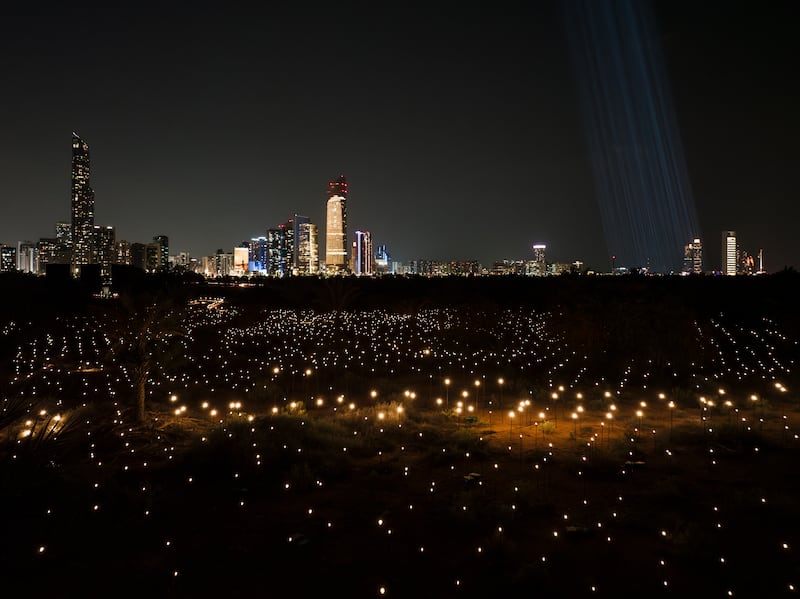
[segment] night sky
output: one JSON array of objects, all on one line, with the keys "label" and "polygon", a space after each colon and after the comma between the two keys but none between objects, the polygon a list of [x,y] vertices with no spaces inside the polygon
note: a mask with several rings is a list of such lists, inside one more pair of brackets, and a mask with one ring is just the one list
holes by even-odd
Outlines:
[{"label": "night sky", "polygon": [[[494,260],[531,258],[531,243],[547,243],[549,261],[583,260],[587,266],[608,270],[610,253],[602,229],[564,15],[558,2],[500,3],[363,3],[317,8],[313,3],[269,4],[257,14],[218,13],[194,3],[190,12],[125,16],[50,12],[0,18],[1,198],[0,243],[54,236],[54,222],[69,219],[71,135],[75,130],[91,147],[96,224],[117,226],[117,239],[145,242],[162,233],[170,237],[171,254],[186,250],[196,257],[231,248],[298,213],[309,216],[323,232],[327,182],[343,173],[349,181],[348,228],[371,230],[375,244],[386,244],[392,259],[476,259],[489,266]],[[719,268],[720,231],[736,229],[742,247],[754,255],[762,247],[767,271],[800,266],[800,204],[796,185],[800,164],[798,9],[795,2],[744,3],[668,1],[653,4],[670,90],[706,253],[705,269]]]}]

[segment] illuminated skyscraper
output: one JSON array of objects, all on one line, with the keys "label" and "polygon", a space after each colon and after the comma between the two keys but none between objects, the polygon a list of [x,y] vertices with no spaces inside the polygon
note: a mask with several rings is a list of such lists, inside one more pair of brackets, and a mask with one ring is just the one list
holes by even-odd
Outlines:
[{"label": "illuminated skyscraper", "polygon": [[375,257],[375,269],[377,273],[384,274],[389,272],[390,268],[390,257],[384,244],[378,245],[377,251]]},{"label": "illuminated skyscraper", "polygon": [[267,229],[267,270],[269,275],[282,277],[288,275],[291,266],[288,262],[287,233],[288,228],[286,224],[282,224],[275,228]]},{"label": "illuminated skyscraper", "polygon": [[153,237],[153,242],[157,247],[157,255],[153,270],[160,272],[166,272],[169,268],[169,240],[167,235],[158,235]]},{"label": "illuminated skyscraper", "polygon": [[[311,222],[309,217],[300,215],[295,213],[292,219],[290,219],[293,229],[292,241],[290,251],[291,265],[293,269],[299,271],[300,269],[300,242],[301,230],[302,226]],[[306,233],[308,232],[306,228]]]},{"label": "illuminated skyscraper", "polygon": [[17,266],[17,249],[13,246],[0,244],[0,272],[12,272],[16,270]]},{"label": "illuminated skyscraper", "polygon": [[246,243],[233,249],[233,276],[244,276],[248,274],[249,262],[249,244]]},{"label": "illuminated skyscraper", "polygon": [[683,273],[688,274],[700,274],[703,272],[702,267],[702,241],[698,238],[694,238],[693,241],[686,245],[684,249]]},{"label": "illuminated skyscraper", "polygon": [[756,273],[756,264],[755,257],[750,254],[746,251],[743,250],[739,252],[739,269],[737,274],[751,275]]},{"label": "illuminated skyscraper", "polygon": [[63,222],[56,222],[56,238],[57,243],[67,249],[71,249],[72,227],[71,223]]},{"label": "illuminated skyscraper", "polygon": [[234,258],[233,253],[226,253],[221,250],[223,249],[218,249],[212,260],[211,270],[214,274],[212,276],[226,277],[231,275],[234,269]]},{"label": "illuminated skyscraper", "polygon": [[116,249],[115,228],[112,226],[101,226],[93,225],[92,263],[100,265],[100,273],[102,282],[107,284],[111,282],[111,266],[116,260]]},{"label": "illuminated skyscraper", "polygon": [[347,213],[346,209],[347,189],[347,183],[344,175],[329,183],[327,192],[326,251],[326,268],[329,273],[342,273],[346,271],[348,266],[347,237]]},{"label": "illuminated skyscraper", "polygon": [[534,276],[544,276],[547,274],[546,255],[546,244],[536,244],[532,247],[534,256],[527,269],[528,274]]},{"label": "illuminated skyscraper", "polygon": [[116,251],[115,264],[131,265],[132,261],[132,250],[131,243],[126,240],[121,240],[116,243],[115,253]]},{"label": "illuminated skyscraper", "polygon": [[73,133],[72,142],[71,204],[71,240],[72,244],[71,265],[73,274],[78,276],[81,266],[92,262],[93,231],[94,223],[94,193],[90,185],[90,160],[89,147],[77,134]]},{"label": "illuminated skyscraper", "polygon": [[317,226],[309,222],[304,222],[299,225],[297,235],[295,239],[297,250],[297,272],[300,274],[309,274],[314,275],[319,273],[319,260],[318,237]]},{"label": "illuminated skyscraper", "polygon": [[736,231],[722,231],[721,264],[721,271],[723,275],[736,275],[738,262],[738,249]]},{"label": "illuminated skyscraper", "polygon": [[268,245],[266,236],[262,236],[257,238],[252,238],[249,243],[249,271],[267,275],[268,267]]},{"label": "illuminated skyscraper", "polygon": [[37,243],[29,241],[19,241],[17,245],[17,270],[24,273],[38,274],[39,269],[38,250]]},{"label": "illuminated skyscraper", "polygon": [[354,274],[359,275],[373,275],[373,249],[370,231],[356,231],[353,245],[352,264],[351,269]]},{"label": "illuminated skyscraper", "polygon": [[158,271],[161,250],[160,245],[156,242],[153,242],[145,244],[145,270],[150,273],[154,273]]}]

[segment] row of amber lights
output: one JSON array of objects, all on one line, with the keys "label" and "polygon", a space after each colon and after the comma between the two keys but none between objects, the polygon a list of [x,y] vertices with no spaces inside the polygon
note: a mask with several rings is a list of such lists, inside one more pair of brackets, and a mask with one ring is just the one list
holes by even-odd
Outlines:
[{"label": "row of amber lights", "polygon": [[[475,411],[475,405],[465,405],[463,401],[459,401],[456,406],[455,413],[460,414],[466,411],[471,413]],[[532,404],[529,400],[520,400],[516,411],[521,413]],[[616,404],[611,404],[605,416],[607,420],[612,420],[617,409]],[[579,405],[570,415],[573,420],[577,420],[584,411],[583,406]],[[699,402],[707,407],[712,408],[717,404],[701,395]],[[179,416],[187,411],[187,406],[183,405],[174,410],[174,415]],[[229,407],[231,411],[241,409],[241,402],[230,402]],[[408,399],[416,399],[416,393],[405,389],[404,396]],[[787,392],[787,388],[777,381],[774,386],[783,393]],[[316,403],[317,407],[322,407],[324,403],[324,398],[317,398]],[[732,400],[726,400],[723,404],[729,408],[734,408]],[[376,390],[370,390],[370,398],[375,399],[378,394]],[[667,407],[673,410],[676,406],[675,401],[669,401]],[[344,396],[340,394],[337,398],[337,403],[344,404]],[[640,419],[644,416],[643,410],[637,410],[635,414]],[[749,397],[754,404],[760,398],[754,394]],[[208,413],[212,416],[218,416],[218,411],[212,408]],[[554,400],[559,399],[559,393],[553,392],[550,397]],[[293,401],[289,405],[290,409],[296,409],[298,403]],[[177,402],[177,396],[173,394],[169,398],[172,403]],[[357,406],[351,401],[348,405],[350,410],[354,410]],[[612,397],[612,392],[604,391],[604,397],[608,398]],[[577,392],[576,399],[583,400],[583,393]],[[207,410],[210,406],[208,402],[203,402],[202,408]],[[272,414],[279,413],[279,407],[272,407]],[[508,411],[509,418],[515,418],[515,411]],[[727,392],[721,388],[717,391],[721,397]],[[468,391],[462,390],[462,396],[465,400],[468,396]],[[640,407],[644,408],[648,406],[645,401],[640,401]],[[447,387],[452,381],[447,377],[444,382]],[[443,402],[441,398],[437,398],[436,402],[440,407]],[[665,393],[658,393],[659,399],[665,399]],[[544,412],[539,412],[540,420],[546,417]],[[57,422],[62,418],[59,414],[53,418]],[[23,436],[29,435],[31,430],[23,431]],[[475,379],[475,386],[480,387],[480,381]],[[501,385],[505,382],[500,377],[497,382]],[[30,427],[34,422],[29,421],[25,424]],[[274,373],[279,372],[280,368],[274,367]],[[310,374],[310,369],[306,369],[306,375]],[[44,416],[46,413],[43,409],[40,415]],[[557,388],[563,392],[564,386]],[[402,408],[398,408],[398,412],[402,412]]]}]

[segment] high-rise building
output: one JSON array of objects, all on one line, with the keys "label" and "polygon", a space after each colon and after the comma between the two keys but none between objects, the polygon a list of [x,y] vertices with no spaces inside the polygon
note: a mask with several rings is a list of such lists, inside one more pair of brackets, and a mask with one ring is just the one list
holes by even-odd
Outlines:
[{"label": "high-rise building", "polygon": [[194,272],[194,269],[198,262],[192,258],[189,252],[178,252],[177,254],[170,256],[170,270],[177,272]]},{"label": "high-rise building", "polygon": [[537,276],[544,276],[547,274],[546,255],[546,244],[535,244],[532,246],[533,252],[533,258],[526,270],[528,275]]},{"label": "high-rise building", "polygon": [[19,241],[17,245],[17,271],[25,273],[38,274],[39,270],[38,249],[37,243],[29,241]]},{"label": "high-rise building", "polygon": [[351,258],[351,271],[357,275],[373,275],[373,249],[370,231],[356,231],[353,246],[353,252]]},{"label": "high-rise building", "polygon": [[329,183],[327,192],[326,249],[326,268],[330,274],[334,274],[346,272],[348,264],[347,237],[347,212],[346,208],[348,188],[344,175]]},{"label": "high-rise building", "polygon": [[111,282],[111,266],[116,260],[116,251],[115,228],[112,226],[103,226],[93,225],[92,252],[92,263],[100,265],[100,271],[101,281],[107,284]]},{"label": "high-rise building", "polygon": [[169,240],[167,235],[157,235],[153,237],[153,244],[157,246],[157,255],[152,270],[160,272],[167,272],[169,268]]},{"label": "high-rise building", "polygon": [[121,240],[116,243],[115,253],[116,251],[115,262],[116,264],[127,265],[132,265],[132,247],[131,243],[125,240]]},{"label": "high-rise building", "polygon": [[225,277],[230,276],[234,268],[234,258],[232,253],[224,253],[222,249],[218,249],[215,255],[208,256],[204,256],[201,261],[201,272],[207,277]]},{"label": "high-rise building", "polygon": [[203,256],[200,260],[199,267],[199,272],[205,276],[214,278],[219,277],[228,277],[233,271],[234,258],[232,253],[224,253],[222,249],[218,249],[216,253],[212,255]]},{"label": "high-rise building", "polygon": [[60,254],[59,249],[59,244],[55,238],[40,238],[37,244],[38,252],[38,263],[39,267],[38,274],[46,274],[47,264],[69,264],[70,260],[70,256],[66,253]]},{"label": "high-rise building", "polygon": [[147,259],[148,251],[148,244],[133,242],[131,245],[131,265],[137,268],[144,270],[148,269]]},{"label": "high-rise building", "polygon": [[156,273],[159,269],[159,265],[161,249],[160,244],[156,242],[151,242],[145,245],[145,270],[150,273]]},{"label": "high-rise building", "polygon": [[243,243],[243,244],[233,249],[233,276],[244,276],[248,274],[249,266],[249,243]]},{"label": "high-rise building", "polygon": [[310,222],[304,222],[299,225],[297,234],[295,238],[297,249],[297,270],[298,274],[305,274],[314,275],[319,272],[319,260],[318,237],[317,226]]},{"label": "high-rise building", "polygon": [[378,246],[375,256],[375,269],[377,273],[382,274],[388,273],[390,270],[390,258],[385,243]]},{"label": "high-rise building", "polygon": [[292,223],[292,236],[289,251],[291,258],[291,262],[293,269],[299,271],[300,263],[300,254],[299,250],[301,229],[302,225],[310,223],[311,221],[309,217],[295,213],[293,217],[289,222]]},{"label": "high-rise building", "polygon": [[702,243],[700,238],[694,238],[693,241],[686,245],[684,249],[683,270],[681,271],[685,274],[700,274],[703,272],[702,263]]},{"label": "high-rise building", "polygon": [[268,255],[269,257],[267,237],[261,236],[256,238],[252,238],[249,243],[249,271],[253,273],[267,274],[268,268]]},{"label": "high-rise building", "polygon": [[296,228],[294,218],[290,218],[284,223],[278,226],[283,230],[283,237],[284,249],[282,257],[283,263],[283,275],[291,275],[293,270],[296,252],[295,239]]},{"label": "high-rise building", "polygon": [[60,222],[55,224],[56,234],[56,238],[40,238],[37,245],[38,253],[38,274],[45,274],[49,264],[71,264],[72,255],[71,246],[71,223]]},{"label": "high-rise building", "polygon": [[94,219],[94,193],[90,185],[90,158],[89,147],[77,134],[73,132],[72,144],[71,201],[71,241],[72,249],[71,264],[73,275],[78,276],[81,265],[90,264],[92,260],[92,250]]},{"label": "high-rise building", "polygon": [[721,258],[721,271],[723,275],[736,275],[738,263],[738,249],[736,231],[722,231]]},{"label": "high-rise building", "polygon": [[755,257],[745,250],[741,250],[739,253],[739,269],[737,274],[754,275],[757,271]]},{"label": "high-rise building", "polygon": [[216,259],[214,255],[209,255],[201,257],[200,262],[200,272],[203,276],[208,277],[216,277]]},{"label": "high-rise building", "polygon": [[276,228],[268,229],[267,234],[267,243],[268,261],[267,270],[269,275],[282,277],[288,274],[289,266],[288,262],[287,233],[287,228],[286,224],[281,224]]},{"label": "high-rise building", "polygon": [[12,246],[0,244],[0,272],[14,272],[17,268],[17,255],[16,248]]},{"label": "high-rise building", "polygon": [[199,263],[198,270],[203,276],[213,278],[228,276],[229,272],[228,267],[228,256],[232,265],[233,260],[232,254],[224,254],[220,248],[216,254],[201,257]]},{"label": "high-rise building", "polygon": [[55,226],[56,228],[56,240],[58,243],[66,248],[71,248],[72,240],[72,227],[71,223],[63,222],[57,222]]}]

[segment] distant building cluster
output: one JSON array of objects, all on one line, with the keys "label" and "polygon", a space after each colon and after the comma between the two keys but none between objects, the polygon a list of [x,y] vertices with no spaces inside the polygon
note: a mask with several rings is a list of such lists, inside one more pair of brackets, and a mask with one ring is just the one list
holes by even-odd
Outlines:
[{"label": "distant building cluster", "polygon": [[[56,222],[53,237],[40,238],[37,242],[19,241],[16,246],[0,244],[0,272],[16,271],[36,274],[61,273],[96,281],[103,285],[111,284],[113,265],[124,265],[152,273],[172,271],[197,273],[209,278],[264,276],[269,277],[337,275],[373,276],[387,274],[404,274],[426,276],[463,276],[488,275],[548,276],[566,274],[596,274],[579,260],[570,263],[548,262],[545,243],[532,244],[530,258],[497,261],[488,269],[473,260],[459,261],[413,260],[405,264],[392,260],[385,245],[375,245],[368,230],[356,230],[352,238],[348,238],[347,215],[348,183],[343,175],[329,182],[327,189],[324,257],[320,255],[318,226],[307,216],[294,213],[287,221],[265,231],[265,235],[244,241],[230,251],[219,249],[214,254],[196,258],[185,252],[170,254],[169,237],[155,234],[150,242],[141,243],[117,240],[114,226],[94,224],[95,195],[90,183],[91,164],[88,144],[73,132],[72,141],[71,198],[71,222]],[[722,231],[720,270],[704,269],[703,243],[700,238],[694,238],[684,246],[682,274],[718,273],[724,275],[747,275],[764,273],[763,250],[754,256],[740,248],[735,231]],[[632,269],[616,265],[616,256],[611,256],[610,274],[628,274],[631,270],[650,275],[648,267]]]},{"label": "distant building cluster", "polygon": [[[765,272],[763,265],[763,251],[759,250],[757,260],[746,251],[740,248],[738,244],[736,231],[728,230],[721,233],[721,262],[719,273],[723,275],[746,275],[761,274]],[[685,246],[682,274],[701,274],[705,272],[703,266],[703,246],[700,238],[695,238]]]},{"label": "distant building cluster", "polygon": [[243,242],[230,253],[218,248],[216,254],[202,257],[196,264],[191,263],[176,265],[181,268],[186,267],[209,278],[236,276],[261,276],[278,277],[312,275],[340,275],[349,274],[370,276],[392,272],[392,263],[384,245],[374,248],[371,232],[359,230],[355,231],[352,242],[348,244],[347,213],[348,183],[343,175],[328,183],[327,193],[324,260],[320,257],[319,228],[309,217],[294,213],[287,221],[267,230],[266,235]]},{"label": "distant building cluster", "polygon": [[428,276],[476,275],[482,274],[480,264],[476,261],[455,261],[415,260],[409,262],[405,268],[403,274],[408,274]]},{"label": "distant building cluster", "polygon": [[763,262],[763,250],[759,250],[756,258],[738,245],[736,231],[723,231],[721,238],[721,255],[722,257],[721,274],[726,275],[743,275],[762,274],[765,272]]},{"label": "distant building cluster", "polygon": [[149,243],[133,243],[123,240],[116,240],[115,227],[108,225],[96,225],[94,218],[95,195],[90,183],[91,167],[89,145],[74,132],[72,138],[71,191],[71,222],[56,222],[54,237],[40,238],[37,242],[19,241],[16,246],[0,245],[0,270],[39,274],[58,271],[95,280],[104,285],[111,282],[112,265],[123,264],[138,267],[149,272],[167,271],[170,265],[168,236],[156,235]]}]

